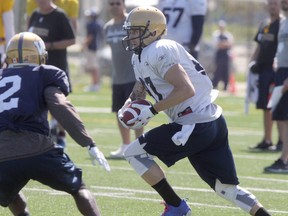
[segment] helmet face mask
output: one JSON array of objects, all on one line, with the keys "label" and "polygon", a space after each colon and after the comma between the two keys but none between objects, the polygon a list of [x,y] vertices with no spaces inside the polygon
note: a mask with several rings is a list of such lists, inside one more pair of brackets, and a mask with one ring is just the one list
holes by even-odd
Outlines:
[{"label": "helmet face mask", "polygon": [[45,64],[47,59],[47,52],[45,48],[45,44],[41,38],[37,35],[33,33],[29,32],[23,32],[13,36],[10,40],[7,45],[6,52],[6,62],[9,68],[10,67],[24,65],[38,65]]},{"label": "helmet face mask", "polygon": [[[136,54],[139,54],[143,48],[147,46],[153,42],[161,38],[166,32],[166,20],[164,15],[161,11],[153,7],[148,6],[144,7],[138,7],[132,10],[129,14],[122,28],[127,31],[127,36],[123,38],[123,44],[127,51],[132,51]],[[139,39],[137,47],[131,42],[137,40],[135,39]],[[136,34],[131,34],[131,32],[138,30],[139,34],[136,38]]]}]

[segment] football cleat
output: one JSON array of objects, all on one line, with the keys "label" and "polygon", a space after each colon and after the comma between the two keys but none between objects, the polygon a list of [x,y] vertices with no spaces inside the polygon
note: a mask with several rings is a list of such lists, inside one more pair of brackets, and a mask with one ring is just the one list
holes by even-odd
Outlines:
[{"label": "football cleat", "polygon": [[160,215],[163,216],[191,216],[192,212],[191,208],[190,208],[185,200],[182,200],[180,205],[179,207],[175,207],[170,205],[168,205],[165,203],[164,202],[165,207],[164,212]]}]

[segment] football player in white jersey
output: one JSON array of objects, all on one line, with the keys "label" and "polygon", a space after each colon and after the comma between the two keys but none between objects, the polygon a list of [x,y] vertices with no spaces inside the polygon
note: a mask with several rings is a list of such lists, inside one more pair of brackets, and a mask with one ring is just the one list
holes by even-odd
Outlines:
[{"label": "football player in white jersey", "polygon": [[207,0],[159,0],[158,7],[163,13],[165,15],[167,22],[167,34],[165,38],[174,40],[183,45],[185,49],[197,59],[198,56],[199,46],[198,44],[202,35],[203,28],[205,16],[207,11]]},{"label": "football player in white jersey", "polygon": [[[228,143],[228,130],[223,116],[221,107],[213,103],[217,95],[212,88],[212,84],[201,65],[177,42],[160,38],[166,33],[166,19],[163,13],[156,8],[147,6],[134,8],[129,14],[123,26],[128,35],[123,39],[123,43],[127,45],[126,49],[134,52],[132,61],[137,81],[126,104],[130,101],[144,98],[147,91],[155,100],[154,105],[145,105],[133,104],[132,106],[141,110],[140,114],[127,123],[136,123],[131,128],[140,128],[147,124],[149,120],[159,112],[163,111],[170,117],[171,122],[157,127],[145,133],[136,140],[132,142],[124,153],[125,158],[142,178],[157,191],[160,196],[164,199],[166,208],[162,215],[169,216],[191,215],[191,210],[186,201],[178,196],[169,184],[163,171],[152,157],[157,156],[163,163],[170,167],[180,160],[187,157],[201,178],[220,196],[230,201],[251,215],[262,216],[270,215],[259,202],[253,194],[238,186],[239,183],[232,154]],[[119,120],[123,117],[124,106],[119,111]]]}]

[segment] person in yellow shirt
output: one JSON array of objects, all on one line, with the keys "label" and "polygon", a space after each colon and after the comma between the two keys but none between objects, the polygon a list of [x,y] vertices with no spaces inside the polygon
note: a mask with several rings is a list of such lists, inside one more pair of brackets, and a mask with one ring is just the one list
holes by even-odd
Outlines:
[{"label": "person in yellow shirt", "polygon": [[[77,0],[53,0],[53,3],[64,10],[68,17],[70,21],[74,31],[75,33],[77,30],[77,20],[79,16],[79,1]],[[29,23],[29,19],[34,10],[37,9],[38,5],[37,6],[36,0],[26,0],[26,7],[27,23]]]},{"label": "person in yellow shirt", "polygon": [[14,0],[0,0],[0,46],[0,68],[2,68],[2,63],[4,63],[5,57],[5,50],[6,44],[12,37],[15,33],[14,26],[14,14],[13,12]]}]

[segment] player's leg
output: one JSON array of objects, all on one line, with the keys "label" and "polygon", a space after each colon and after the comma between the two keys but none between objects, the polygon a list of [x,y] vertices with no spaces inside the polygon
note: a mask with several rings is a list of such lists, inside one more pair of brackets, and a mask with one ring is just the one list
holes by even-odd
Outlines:
[{"label": "player's leg", "polygon": [[95,199],[91,192],[83,186],[81,186],[81,187],[76,193],[72,194],[78,209],[82,215],[96,216],[100,216],[101,215]]},{"label": "player's leg", "polygon": [[[239,207],[243,210],[253,215],[259,215],[266,216],[270,215],[262,206],[253,194],[242,188],[238,186],[239,182],[237,177],[236,170],[232,153],[229,146],[228,137],[228,132],[226,124],[224,119],[225,118],[221,117],[209,125],[211,126],[202,131],[203,134],[211,134],[209,139],[203,139],[201,144],[205,145],[210,140],[211,144],[204,150],[196,155],[188,156],[189,160],[201,178],[212,188],[213,188],[218,195],[233,203]],[[258,213],[258,211],[263,213]]]},{"label": "player's leg", "polygon": [[[29,213],[25,197],[21,190],[27,183],[29,179],[26,174],[25,168],[27,165],[24,159],[13,160],[5,161],[0,163],[0,206],[8,207],[11,212],[15,215],[29,216]],[[9,131],[5,133],[1,133],[0,137],[1,142],[10,138],[10,142],[11,146],[14,146],[13,139],[11,141],[10,133]],[[16,142],[20,142],[17,139]],[[20,135],[20,139],[22,138]]]},{"label": "player's leg", "polygon": [[[121,109],[125,102],[128,98],[134,86],[134,82],[130,83],[129,83],[117,85],[112,85],[112,110],[116,115],[116,119],[118,127],[121,137],[122,143],[118,149],[114,151],[110,152],[110,156],[114,158],[123,158],[123,154],[128,147],[131,141],[130,136],[130,129],[125,128],[119,121],[117,113],[118,113],[119,109]],[[143,129],[142,129],[134,131],[136,132],[136,136],[139,135],[139,136],[143,133]]]},{"label": "player's leg", "polygon": [[259,216],[271,216],[268,212],[257,199],[254,195],[245,189],[236,185],[227,184],[223,184],[217,179],[216,178],[215,188],[215,192],[221,197],[233,203],[244,211],[252,215]]},{"label": "player's leg", "polygon": [[[162,197],[165,202],[166,207],[165,211],[165,215],[190,215],[191,210],[185,201],[180,198],[173,189],[168,182],[163,171],[159,165],[153,160],[153,156],[148,153],[144,149],[147,144],[146,140],[145,140],[144,136],[140,136],[140,137],[130,144],[128,148],[125,152],[124,155],[126,159],[134,169],[143,179],[147,183],[154,189],[156,190],[158,194]],[[154,143],[150,145],[157,148]],[[159,133],[159,130],[158,134],[166,134],[168,133]],[[165,143],[165,141],[162,142]]]},{"label": "player's leg", "polygon": [[56,190],[67,192],[67,193],[72,195],[80,212],[84,215],[99,216],[100,214],[95,200],[91,192],[86,189],[82,179],[82,170],[76,167],[74,163],[70,159],[68,155],[64,153],[64,149],[60,147],[57,147],[40,155],[33,157],[33,160],[30,164],[31,171],[31,175],[35,180]]},{"label": "player's leg", "polygon": [[28,209],[26,199],[23,193],[21,192],[19,192],[16,196],[14,200],[8,206],[13,215],[18,216],[28,216],[30,215]]}]

